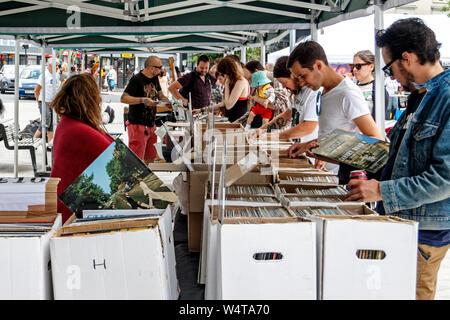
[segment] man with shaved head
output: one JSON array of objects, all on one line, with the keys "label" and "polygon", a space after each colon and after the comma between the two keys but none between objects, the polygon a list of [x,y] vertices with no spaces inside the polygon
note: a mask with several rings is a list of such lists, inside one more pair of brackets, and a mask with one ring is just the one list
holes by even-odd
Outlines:
[{"label": "man with shaved head", "polygon": [[158,76],[162,68],[161,60],[156,56],[149,56],[145,62],[145,68],[131,78],[121,97],[121,102],[129,105],[128,119],[126,122],[128,132],[130,149],[141,159],[147,164],[158,158],[154,145],[157,141],[157,137],[155,133],[156,125],[155,126],[156,103],[158,100],[170,103],[169,99],[162,93],[159,81]]}]

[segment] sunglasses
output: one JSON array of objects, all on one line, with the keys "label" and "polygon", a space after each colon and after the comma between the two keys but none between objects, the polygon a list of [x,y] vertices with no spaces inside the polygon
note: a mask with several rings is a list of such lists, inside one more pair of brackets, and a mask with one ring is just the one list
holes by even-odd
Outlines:
[{"label": "sunglasses", "polygon": [[399,59],[397,58],[396,58],[392,60],[382,68],[382,70],[385,74],[385,75],[389,76],[393,76],[393,72],[391,68],[391,65],[397,60]]},{"label": "sunglasses", "polygon": [[151,66],[158,69],[162,69],[163,66],[162,65],[160,66]]},{"label": "sunglasses", "polygon": [[362,66],[369,65],[371,64],[369,63],[364,63],[362,64],[358,63],[356,64],[352,64],[348,65],[350,66],[350,69],[352,69],[356,68],[357,70],[361,70]]}]

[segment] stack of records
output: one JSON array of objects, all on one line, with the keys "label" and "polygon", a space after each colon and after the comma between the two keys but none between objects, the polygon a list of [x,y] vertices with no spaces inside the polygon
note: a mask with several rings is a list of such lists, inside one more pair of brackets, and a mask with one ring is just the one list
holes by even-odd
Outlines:
[{"label": "stack of records", "polygon": [[3,215],[22,217],[29,215],[56,215],[57,211],[57,186],[60,180],[59,178],[37,177],[39,178],[23,177],[17,178],[0,178],[0,214]]},{"label": "stack of records", "polygon": [[13,220],[3,219],[0,216],[0,237],[39,237],[49,232],[52,228],[55,220],[55,216],[49,217],[22,219]]}]

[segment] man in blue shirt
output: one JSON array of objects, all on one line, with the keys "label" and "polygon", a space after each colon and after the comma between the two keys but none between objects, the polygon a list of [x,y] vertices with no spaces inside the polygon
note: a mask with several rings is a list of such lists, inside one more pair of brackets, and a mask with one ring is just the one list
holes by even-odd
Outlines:
[{"label": "man in blue shirt", "polygon": [[407,109],[387,136],[391,139],[389,158],[380,180],[350,180],[349,185],[352,189],[345,200],[357,200],[367,202],[379,201],[376,210],[381,214],[393,215],[419,222],[419,234],[416,299],[434,299],[436,289],[437,277],[440,265],[450,246],[450,74],[450,70],[444,71],[439,61],[440,56],[438,43],[432,30],[425,25],[421,19],[410,18],[397,21],[386,30],[378,32],[376,38],[377,46],[382,48],[382,54],[386,65],[383,69],[387,75],[393,75],[403,86],[411,91]]}]

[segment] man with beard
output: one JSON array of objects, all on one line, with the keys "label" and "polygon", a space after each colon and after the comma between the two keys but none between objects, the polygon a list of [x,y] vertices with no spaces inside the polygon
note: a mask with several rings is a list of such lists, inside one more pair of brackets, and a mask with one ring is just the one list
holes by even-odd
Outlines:
[{"label": "man with beard", "polygon": [[410,18],[397,21],[386,30],[378,33],[376,37],[377,46],[382,48],[382,54],[386,65],[383,69],[388,76],[392,75],[406,88],[412,91],[408,101],[407,108],[388,135],[391,141],[389,157],[387,163],[382,172],[380,182],[373,179],[366,181],[352,179],[349,184],[351,190],[345,200],[367,202],[378,201],[377,210],[380,214],[388,214],[419,222],[417,278],[416,299],[434,299],[436,289],[437,277],[440,265],[450,246],[450,120],[450,70],[444,71],[439,61],[440,56],[439,49],[440,45],[436,40],[434,32],[418,18]]},{"label": "man with beard", "polygon": [[[211,97],[211,88],[216,82],[216,78],[209,73],[209,67],[210,61],[207,55],[201,55],[198,59],[196,70],[189,73],[180,78],[171,84],[168,89],[175,99],[181,100],[184,106],[187,106],[189,102],[189,93],[191,93],[192,105],[193,110],[207,107],[210,105]],[[181,92],[178,90],[182,89]]]}]

